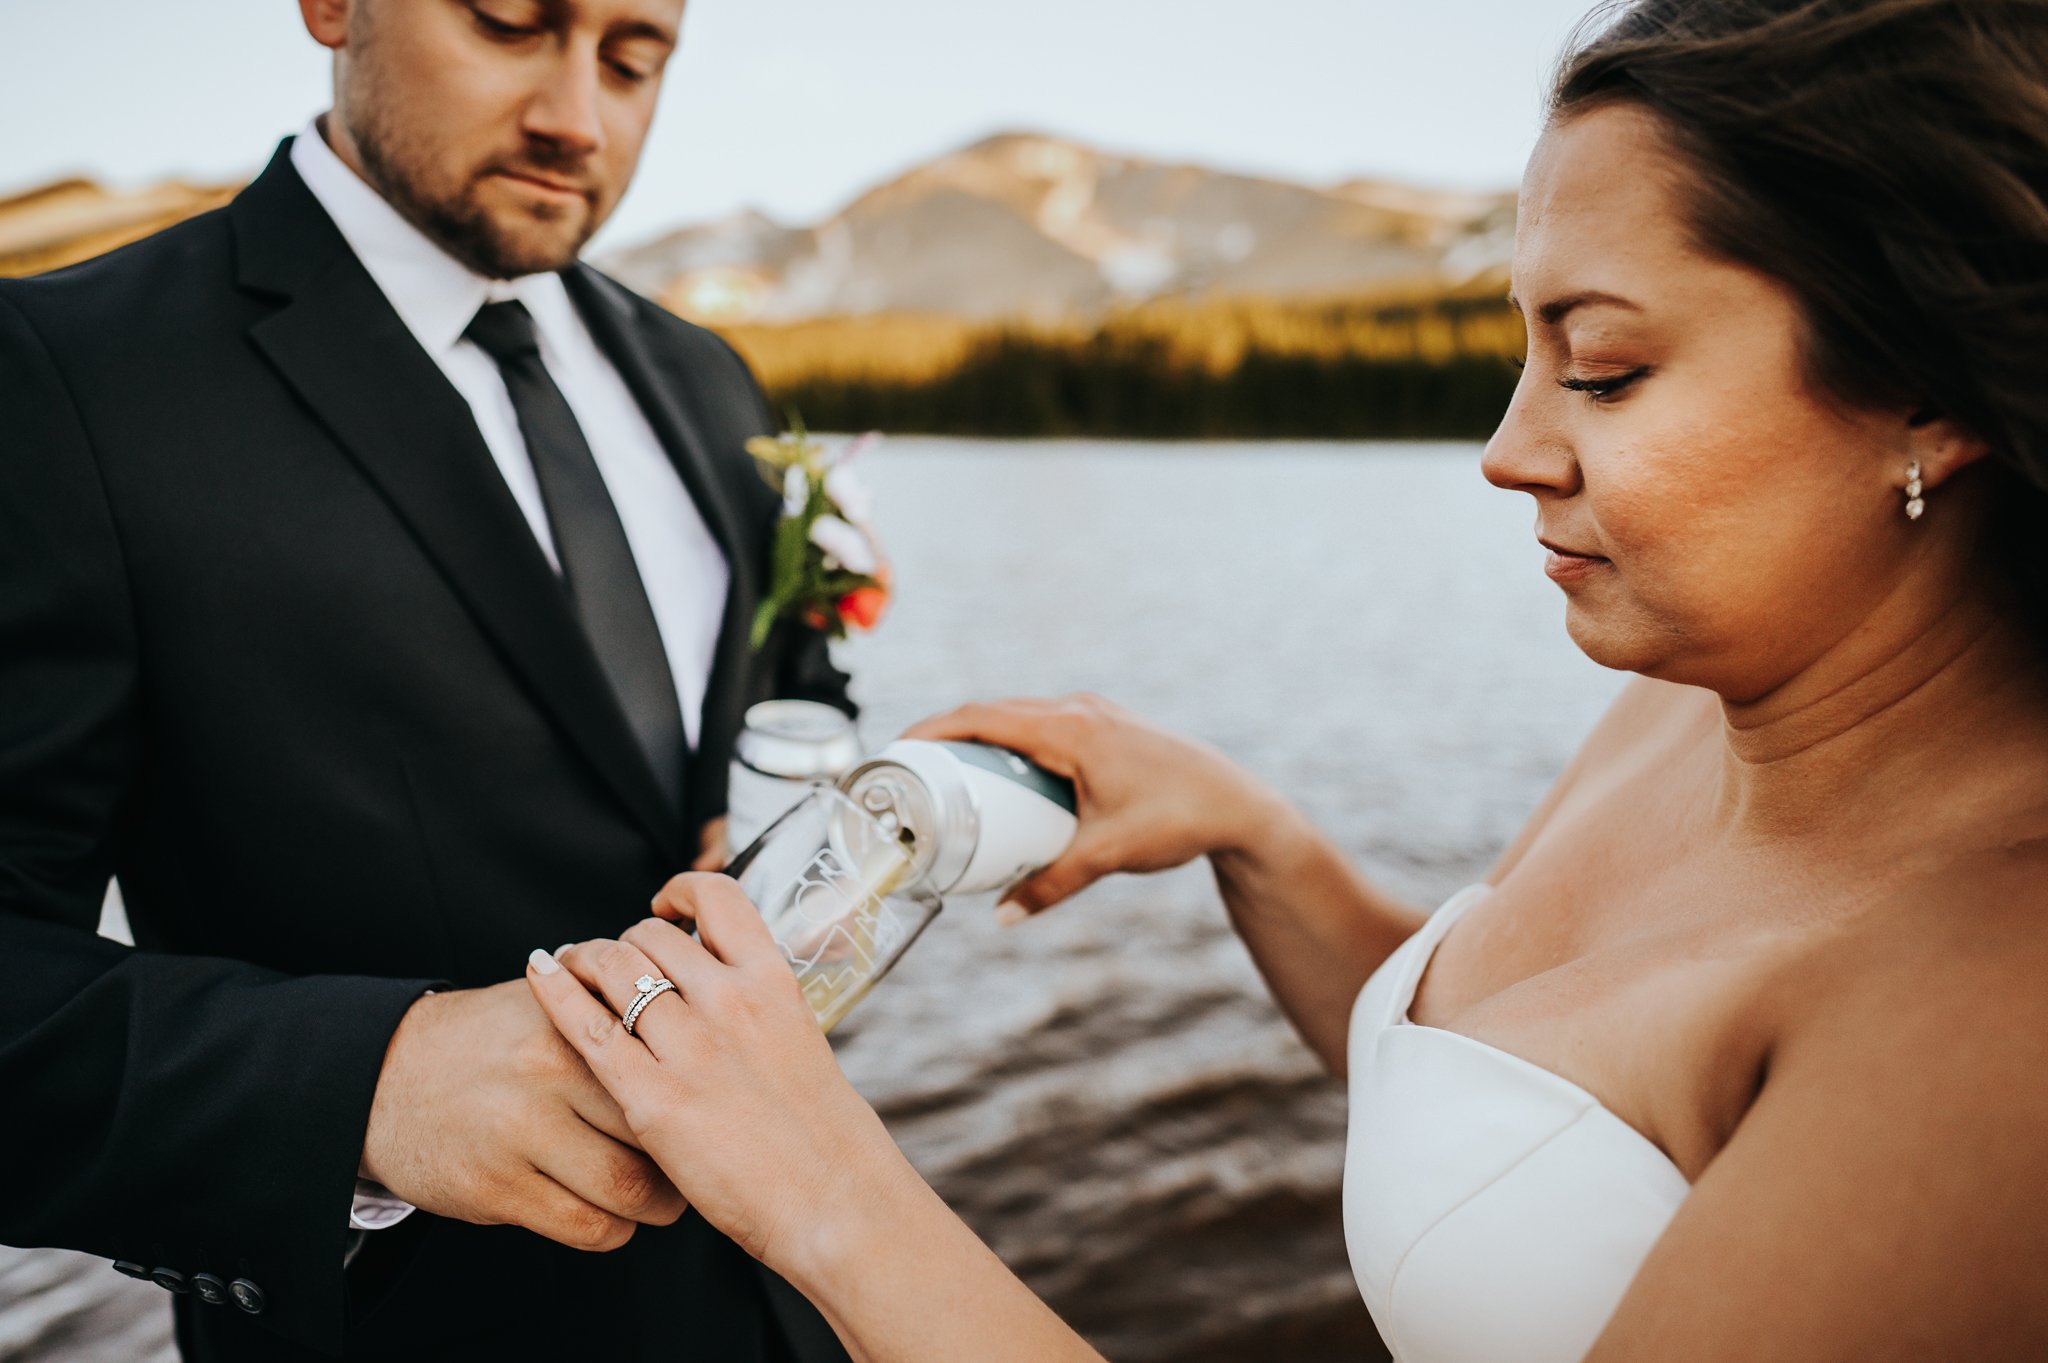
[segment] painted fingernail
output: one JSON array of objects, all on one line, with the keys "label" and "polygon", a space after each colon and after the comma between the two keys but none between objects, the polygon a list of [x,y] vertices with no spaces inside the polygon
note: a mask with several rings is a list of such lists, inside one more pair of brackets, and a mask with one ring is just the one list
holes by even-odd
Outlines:
[{"label": "painted fingernail", "polygon": [[544,975],[558,972],[561,968],[552,955],[543,949],[534,949],[529,956],[529,965],[537,972]]},{"label": "painted fingernail", "polygon": [[1030,915],[1023,905],[1013,900],[1006,900],[998,904],[995,913],[995,920],[1000,927],[1009,928],[1025,921]]},{"label": "painted fingernail", "polygon": [[573,942],[567,942],[557,947],[553,953],[557,958],[577,944]]}]

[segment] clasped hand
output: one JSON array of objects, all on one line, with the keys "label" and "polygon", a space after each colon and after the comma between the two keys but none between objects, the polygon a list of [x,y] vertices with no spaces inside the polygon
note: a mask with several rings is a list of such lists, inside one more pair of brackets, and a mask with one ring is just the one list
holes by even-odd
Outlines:
[{"label": "clasped hand", "polygon": [[[601,1252],[625,1244],[639,1225],[673,1224],[687,1207],[672,1183],[639,1147],[617,1103],[545,1016],[520,979],[494,986],[424,997],[408,1011],[388,1046],[367,1125],[360,1173],[425,1211],[477,1224],[518,1224],[571,1247]],[[708,870],[728,860],[725,818],[706,825],[694,865]]]},{"label": "clasped hand", "polygon": [[[555,1025],[620,1104],[632,1139],[684,1183],[700,1213],[755,1257],[783,1268],[802,1256],[816,1233],[829,1233],[838,1212],[853,1209],[883,1182],[913,1177],[876,1114],[846,1082],[781,950],[736,882],[722,875],[696,873],[675,877],[653,904],[657,915],[629,928],[621,940],[585,942],[557,953],[534,952],[527,982]],[[622,1023],[644,975],[668,979],[677,987],[651,998],[628,1035]],[[695,938],[665,918],[695,923]]]},{"label": "clasped hand", "polygon": [[638,1144],[619,1106],[539,1008],[521,980],[424,997],[408,1011],[391,1040],[370,1112],[360,1172],[426,1212],[481,1224],[517,1224],[574,1248],[605,1251],[625,1244],[639,1224],[672,1224],[685,1210],[684,1198]]}]

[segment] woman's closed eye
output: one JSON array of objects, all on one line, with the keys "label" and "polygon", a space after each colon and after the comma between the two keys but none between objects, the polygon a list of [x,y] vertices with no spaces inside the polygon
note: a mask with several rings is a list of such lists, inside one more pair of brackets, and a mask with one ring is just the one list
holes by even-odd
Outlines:
[{"label": "woman's closed eye", "polygon": [[1592,402],[1598,404],[1610,401],[1649,373],[1649,366],[1644,365],[1619,375],[1608,377],[1584,377],[1569,375],[1560,376],[1556,381],[1559,387],[1569,391],[1586,394]]}]

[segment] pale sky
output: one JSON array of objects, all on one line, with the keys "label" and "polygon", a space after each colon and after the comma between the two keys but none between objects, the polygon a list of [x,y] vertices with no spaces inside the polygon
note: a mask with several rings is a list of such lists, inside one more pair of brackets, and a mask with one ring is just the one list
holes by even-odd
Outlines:
[{"label": "pale sky", "polygon": [[[1067,134],[1107,149],[1322,183],[1369,175],[1461,188],[1512,188],[1535,135],[1545,74],[1589,0],[690,0],[682,49],[672,66],[635,187],[595,245],[601,250],[751,205],[789,222],[814,223],[862,190],[927,157],[997,131],[1027,129]],[[326,106],[328,55],[306,36],[293,0],[0,0],[0,194],[77,172],[129,187],[172,175],[220,181],[252,175],[280,138]]]}]

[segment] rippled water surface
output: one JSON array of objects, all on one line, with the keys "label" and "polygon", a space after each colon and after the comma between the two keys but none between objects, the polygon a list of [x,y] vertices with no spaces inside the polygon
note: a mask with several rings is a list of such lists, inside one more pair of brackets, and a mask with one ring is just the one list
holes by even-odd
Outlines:
[{"label": "rippled water surface", "polygon": [[[1214,743],[1290,793],[1391,890],[1431,904],[1484,871],[1619,684],[1568,644],[1557,591],[1542,577],[1528,498],[1491,489],[1479,476],[1476,447],[1449,445],[1128,445],[897,440],[867,458],[901,594],[881,632],[849,646],[870,745],[963,698],[1092,689]],[[1116,881],[1015,930],[994,927],[986,900],[956,902],[838,1034],[843,1062],[930,1179],[1039,1291],[1118,1363],[1313,1363],[1375,1357],[1378,1348],[1344,1261],[1339,1202],[1345,1100],[1278,1015],[1228,928],[1207,871]],[[168,1315],[157,1290],[45,1256],[24,1262],[0,1250],[0,1358],[138,1358],[167,1345]]]}]

